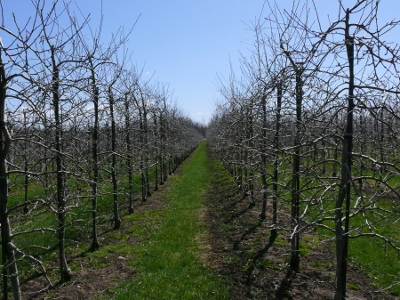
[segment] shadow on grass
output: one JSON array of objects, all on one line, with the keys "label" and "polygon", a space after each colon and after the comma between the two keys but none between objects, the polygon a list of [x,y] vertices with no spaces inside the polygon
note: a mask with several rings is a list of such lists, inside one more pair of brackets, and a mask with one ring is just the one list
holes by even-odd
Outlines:
[{"label": "shadow on grass", "polygon": [[[269,241],[265,246],[265,247],[257,251],[257,252],[252,260],[252,262],[248,270],[247,275],[247,279],[246,281],[247,285],[251,285],[253,274],[255,268],[264,256],[272,246],[274,243],[276,239],[277,235],[275,234],[271,234]],[[261,223],[262,223],[261,219],[260,222]]]},{"label": "shadow on grass", "polygon": [[233,245],[234,250],[238,250],[241,242],[246,239],[246,237],[252,234],[256,231],[258,227],[260,227],[264,220],[260,219],[259,219],[256,224],[247,229],[241,236],[238,240],[234,242],[234,247]]},{"label": "shadow on grass", "polygon": [[296,272],[291,271],[293,270],[288,269],[286,275],[282,280],[280,285],[276,293],[276,296],[274,300],[292,299],[289,293],[289,292],[291,288],[292,282],[296,275]]}]

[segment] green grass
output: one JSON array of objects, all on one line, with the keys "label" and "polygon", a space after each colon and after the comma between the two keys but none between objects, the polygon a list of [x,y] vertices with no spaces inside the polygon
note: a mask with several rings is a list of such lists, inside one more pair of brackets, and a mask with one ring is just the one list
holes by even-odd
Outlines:
[{"label": "green grass", "polygon": [[[355,239],[351,239],[349,245],[349,255],[356,265],[361,266],[362,270],[370,276],[373,280],[374,285],[381,288],[392,286],[390,290],[400,296],[400,285],[396,284],[397,279],[400,275],[400,262],[398,258],[398,252],[387,243],[378,238],[366,237],[360,237]],[[398,225],[399,217],[397,204],[394,204],[387,200],[380,200],[375,204],[379,207],[386,209],[389,212],[372,213],[368,212],[365,214],[368,218],[369,223],[374,227],[376,232],[386,237],[389,237],[394,244],[399,247],[398,237],[400,236],[400,230]],[[351,220],[351,225],[354,227],[364,226],[363,232],[369,232],[368,228],[363,217],[359,215]]]},{"label": "green grass", "polygon": [[207,186],[209,181],[209,172],[205,143],[202,143],[191,158],[183,164],[183,172],[172,178],[173,182],[168,194],[168,206],[162,214],[162,221],[159,228],[152,232],[148,239],[141,244],[141,252],[134,265],[136,277],[134,281],[116,286],[112,290],[116,294],[115,299],[229,299],[230,297],[227,291],[227,285],[201,261],[199,247],[200,237],[205,230],[205,226],[199,217],[201,213],[203,188]]},{"label": "green grass", "polygon": [[392,248],[377,239],[362,237],[350,241],[349,250],[349,254],[356,264],[360,268],[373,279],[373,283],[376,287],[383,288],[393,285],[390,290],[400,297],[400,286],[395,284],[400,275],[400,263],[398,259],[398,253]]}]

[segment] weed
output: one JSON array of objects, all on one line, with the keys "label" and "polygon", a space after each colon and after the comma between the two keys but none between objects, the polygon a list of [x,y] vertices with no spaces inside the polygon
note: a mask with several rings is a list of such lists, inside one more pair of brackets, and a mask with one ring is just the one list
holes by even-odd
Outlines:
[{"label": "weed", "polygon": [[313,267],[318,268],[323,267],[328,268],[332,267],[332,263],[331,262],[327,262],[313,261],[308,263],[310,264],[309,265]]},{"label": "weed", "polygon": [[276,246],[284,246],[288,244],[288,241],[282,237],[280,236],[279,236],[275,239],[274,244]]},{"label": "weed", "polygon": [[236,263],[239,259],[237,257],[229,256],[227,257],[225,257],[222,261],[223,263],[230,264]]},{"label": "weed", "polygon": [[275,264],[268,259],[264,259],[258,263],[258,268],[263,269],[267,269],[282,270],[286,265],[279,264]]},{"label": "weed", "polygon": [[349,283],[348,284],[348,288],[355,291],[359,291],[360,290],[360,286],[355,284]]},{"label": "weed", "polygon": [[300,241],[300,246],[299,244],[300,251],[300,255],[302,256],[306,256],[310,254],[312,250],[312,245],[306,241]]}]

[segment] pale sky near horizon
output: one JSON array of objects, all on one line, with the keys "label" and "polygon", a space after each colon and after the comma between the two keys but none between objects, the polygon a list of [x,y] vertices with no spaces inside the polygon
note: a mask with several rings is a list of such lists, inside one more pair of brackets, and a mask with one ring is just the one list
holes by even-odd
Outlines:
[{"label": "pale sky near horizon", "polygon": [[[144,76],[153,76],[154,80],[168,85],[179,108],[195,121],[205,123],[212,117],[215,102],[219,99],[217,75],[228,79],[230,72],[230,62],[236,72],[239,72],[239,60],[241,53],[246,57],[251,54],[254,33],[250,26],[257,18],[266,16],[270,13],[263,8],[265,0],[102,0],[72,0],[72,9],[78,5],[83,14],[91,14],[92,27],[98,24],[102,9],[104,16],[104,34],[117,31],[121,25],[127,30],[137,21],[126,46],[132,54],[132,62],[144,71]],[[12,13],[14,12],[18,19],[23,20],[34,14],[30,0],[2,0],[5,26],[13,22]],[[394,0],[383,0],[381,3],[382,15],[387,20],[395,18],[399,19],[400,1]],[[332,20],[336,20],[338,9],[338,0],[316,0],[323,18],[331,14]],[[276,2],[283,7],[290,7],[293,1],[282,0]],[[344,4],[352,5],[355,0],[344,0]],[[102,40],[107,43],[107,37]]]}]

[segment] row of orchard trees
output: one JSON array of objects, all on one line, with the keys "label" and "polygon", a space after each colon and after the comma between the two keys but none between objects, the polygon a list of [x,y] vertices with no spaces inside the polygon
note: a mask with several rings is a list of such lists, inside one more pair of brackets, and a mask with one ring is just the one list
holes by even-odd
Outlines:
[{"label": "row of orchard trees", "polygon": [[[333,22],[320,19],[314,2],[294,1],[291,10],[281,10],[275,5],[267,4],[270,15],[254,24],[255,43],[252,57],[242,59],[242,75],[234,74],[221,85],[222,102],[209,127],[209,143],[235,177],[238,187],[249,199],[249,206],[259,205],[260,217],[271,223],[271,238],[273,242],[280,230],[290,232],[291,250],[290,270],[295,274],[300,268],[299,247],[302,233],[321,226],[335,236],[337,265],[335,300],[345,299],[349,238],[368,236],[377,238],[400,251],[399,237],[381,233],[381,227],[398,219],[400,171],[399,149],[400,103],[400,49],[399,44],[389,40],[398,28],[398,21],[382,20],[379,16],[379,1],[359,0],[345,8],[346,2],[338,2],[338,20]],[[290,224],[283,224],[283,215],[279,215],[278,202],[290,209]]]},{"label": "row of orchard trees", "polygon": [[137,196],[143,201],[166,180],[180,162],[195,148],[202,138],[199,127],[181,113],[171,102],[168,86],[142,79],[141,71],[129,65],[128,54],[122,48],[128,37],[120,32],[114,34],[108,43],[101,42],[102,28],[92,29],[88,17],[79,22],[79,17],[72,14],[68,5],[57,1],[50,3],[37,0],[32,2],[32,18],[25,23],[14,18],[15,24],[0,27],[0,32],[3,42],[0,48],[0,122],[1,132],[0,207],[2,251],[3,297],[7,298],[9,280],[14,298],[21,299],[20,277],[44,275],[51,285],[53,279],[48,276],[45,265],[40,258],[58,250],[60,282],[70,281],[72,274],[67,262],[66,251],[68,244],[75,243],[79,237],[91,237],[90,250],[99,249],[98,227],[111,219],[114,230],[121,226],[121,205],[127,208],[127,213],[134,213],[133,199]]}]

